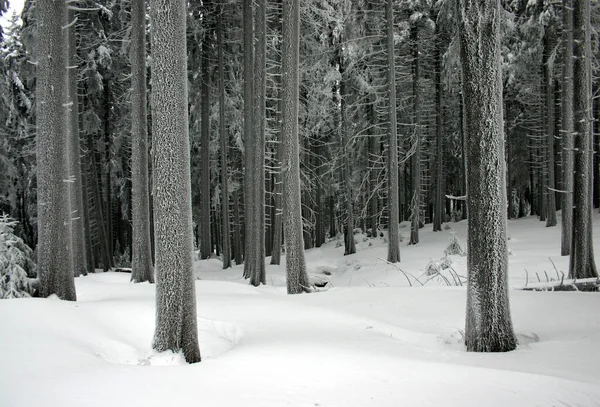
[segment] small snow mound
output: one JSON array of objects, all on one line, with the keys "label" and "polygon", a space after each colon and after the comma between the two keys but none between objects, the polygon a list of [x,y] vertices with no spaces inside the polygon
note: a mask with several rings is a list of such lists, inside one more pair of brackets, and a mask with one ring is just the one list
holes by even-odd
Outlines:
[{"label": "small snow mound", "polygon": [[210,320],[198,318],[198,325],[200,349],[203,359],[215,358],[220,356],[230,350],[239,343],[243,335],[242,328],[229,323],[221,321]]},{"label": "small snow mound", "polygon": [[138,360],[136,364],[140,366],[175,366],[186,365],[185,357],[183,355],[181,351],[176,353],[170,350],[162,352],[154,352],[146,358]]},{"label": "small snow mound", "polygon": [[532,343],[535,343],[540,341],[540,340],[537,334],[533,333],[529,332],[531,333],[517,333],[516,335],[518,340],[519,346],[526,346]]},{"label": "small snow mound", "polygon": [[[174,366],[187,364],[184,357],[181,352],[175,353],[171,351],[159,352],[138,349],[126,343],[115,340],[107,340],[98,344],[95,354],[98,357],[111,364],[129,365],[150,366]],[[200,351],[203,359],[215,358],[225,353],[233,348],[240,340],[243,335],[241,328],[226,322],[220,321],[209,320],[198,318],[198,330]]]}]

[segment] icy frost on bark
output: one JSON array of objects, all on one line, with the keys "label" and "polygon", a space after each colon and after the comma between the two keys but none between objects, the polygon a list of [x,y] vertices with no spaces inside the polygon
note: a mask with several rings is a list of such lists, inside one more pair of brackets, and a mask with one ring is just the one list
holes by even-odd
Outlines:
[{"label": "icy frost on bark", "polygon": [[592,237],[592,179],[593,169],[592,165],[593,139],[591,129],[592,116],[591,47],[590,0],[575,0],[573,16],[574,38],[574,118],[575,142],[574,183],[573,250],[570,265],[569,276],[575,278],[598,277],[597,267],[594,259]]},{"label": "icy frost on bark", "polygon": [[508,266],[506,224],[505,166],[503,132],[502,91],[500,51],[500,0],[484,2],[476,0],[461,0],[460,23],[461,56],[464,81],[465,118],[467,143],[468,255],[468,279],[465,339],[467,351],[490,352],[515,350],[517,341],[513,331],[509,306],[507,278]]},{"label": "icy frost on bark", "polygon": [[131,2],[131,17],[132,21],[130,58],[132,71],[131,88],[132,151],[131,156],[132,186],[132,269],[131,282],[154,282],[154,274],[151,251],[148,174],[148,164],[146,94],[146,4],[145,0]]},{"label": "icy frost on bark", "polygon": [[152,95],[153,155],[155,242],[156,247],[157,295],[156,325],[153,348],[158,351],[172,350],[177,351],[182,350],[187,363],[199,362],[201,358],[198,344],[196,315],[195,288],[193,273],[193,257],[190,164],[188,129],[188,102],[186,62],[186,2],[182,0],[151,0],[152,44],[152,79],[153,91]]},{"label": "icy frost on bark", "polygon": [[38,274],[40,281],[40,296],[45,297],[54,294],[65,300],[76,300],[71,245],[71,218],[69,201],[68,174],[68,125],[66,108],[68,100],[68,76],[67,72],[68,54],[67,36],[62,28],[67,23],[67,10],[65,1],[38,0],[36,4],[37,26],[36,48],[37,66],[37,83],[36,87],[37,109],[37,134],[36,139],[38,214]]},{"label": "icy frost on bark", "polygon": [[284,236],[286,252],[287,294],[294,294],[311,291],[305,264],[301,204],[299,154],[298,120],[299,52],[299,0],[283,0],[282,79],[282,110],[283,168],[284,229]]}]

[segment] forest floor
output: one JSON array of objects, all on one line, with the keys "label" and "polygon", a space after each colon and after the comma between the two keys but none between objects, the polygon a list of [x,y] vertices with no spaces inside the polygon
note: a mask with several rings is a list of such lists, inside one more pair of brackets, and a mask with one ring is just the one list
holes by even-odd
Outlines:
[{"label": "forest floor", "polygon": [[[358,233],[357,254],[346,257],[336,241],[306,252],[307,266],[314,279],[328,280],[329,290],[312,294],[289,296],[285,294],[285,266],[267,266],[267,285],[256,288],[241,279],[242,265],[223,272],[219,259],[196,261],[196,285],[200,347],[204,359],[201,364],[187,365],[179,354],[152,352],[155,287],[149,284],[131,284],[125,273],[99,273],[76,279],[77,303],[46,299],[9,300],[0,302],[0,407],[45,406],[245,406],[326,406],[600,406],[600,293],[521,291],[523,285],[557,278],[568,269],[568,258],[560,256],[560,227],[549,228],[533,217],[509,222],[511,312],[520,344],[516,351],[502,354],[467,353],[462,342],[467,288],[453,285],[466,275],[466,257],[451,256],[451,268],[432,278],[425,273],[431,260],[440,260],[453,233],[466,245],[466,222],[448,223],[449,228],[434,234],[429,224],[421,230],[421,244],[408,247],[408,225],[402,227],[401,270],[387,263],[385,238],[369,239]],[[600,253],[600,215],[594,214],[595,253]]]}]

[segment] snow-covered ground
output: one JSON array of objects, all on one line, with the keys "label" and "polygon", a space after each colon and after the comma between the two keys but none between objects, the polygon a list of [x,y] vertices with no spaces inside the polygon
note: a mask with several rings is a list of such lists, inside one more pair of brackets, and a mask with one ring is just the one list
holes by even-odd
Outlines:
[{"label": "snow-covered ground", "polygon": [[[516,351],[504,354],[466,353],[462,344],[466,298],[465,287],[446,285],[459,281],[466,272],[466,258],[452,255],[452,268],[431,279],[425,274],[429,261],[442,259],[449,238],[453,233],[465,243],[466,222],[447,224],[452,228],[434,234],[428,224],[421,232],[421,244],[407,247],[408,225],[403,228],[400,269],[386,263],[386,246],[383,238],[367,239],[357,234],[357,254],[345,257],[335,241],[306,253],[309,272],[314,278],[327,279],[332,289],[314,294],[291,296],[285,294],[284,266],[267,266],[268,285],[256,289],[240,278],[242,266],[222,272],[219,259],[196,262],[199,334],[203,363],[187,366],[180,355],[150,351],[154,324],[154,285],[129,283],[129,274],[102,273],[76,279],[78,303],[47,299],[0,300],[0,406],[100,406],[311,406],[600,406],[600,293],[519,291],[514,287],[561,276],[553,267],[566,272],[568,259],[560,256],[560,228],[550,228],[533,218],[509,222],[511,309],[520,344]],[[600,243],[600,215],[595,215],[595,241]]]}]

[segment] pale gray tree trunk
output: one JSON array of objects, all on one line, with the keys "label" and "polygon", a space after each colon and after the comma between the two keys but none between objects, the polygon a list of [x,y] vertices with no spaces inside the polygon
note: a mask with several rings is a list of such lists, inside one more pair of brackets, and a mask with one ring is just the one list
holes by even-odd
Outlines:
[{"label": "pale gray tree trunk", "polygon": [[131,118],[132,126],[131,141],[132,145],[131,160],[132,182],[132,269],[131,282],[154,282],[154,274],[151,249],[149,201],[148,166],[148,148],[146,80],[146,0],[139,0],[131,2],[131,44],[130,48],[131,76]]},{"label": "pale gray tree trunk", "polygon": [[222,21],[223,7],[221,4],[217,18],[218,65],[219,107],[219,123],[220,141],[221,181],[221,201],[222,223],[222,233],[223,237],[222,248],[222,253],[223,269],[231,268],[231,248],[230,225],[229,207],[228,176],[228,166],[227,162],[228,152],[228,135],[225,120],[225,101],[224,68],[223,32]]},{"label": "pale gray tree trunk", "polygon": [[592,60],[591,45],[590,0],[574,0],[573,24],[574,32],[573,36],[574,44],[574,67],[573,71],[574,85],[574,129],[575,133],[574,182],[574,190],[573,249],[572,249],[569,275],[574,278],[598,277],[593,251],[592,230],[592,184],[591,175],[593,171],[592,163],[593,141],[591,125],[592,121],[592,79],[591,64]]},{"label": "pale gray tree trunk", "polygon": [[513,331],[510,315],[507,278],[508,268],[505,163],[503,133],[502,90],[500,40],[500,0],[481,1],[477,0],[461,0],[460,21],[461,60],[464,79],[463,91],[467,147],[468,248],[468,277],[465,340],[468,351],[487,352],[509,351],[516,348],[517,341]]},{"label": "pale gray tree trunk", "polygon": [[387,35],[386,40],[387,46],[388,68],[388,86],[389,102],[388,111],[390,126],[388,136],[388,200],[389,222],[388,229],[389,233],[388,240],[388,249],[387,260],[392,263],[400,262],[399,233],[399,213],[398,190],[398,140],[397,133],[396,102],[395,62],[394,41],[393,8],[393,0],[387,0],[386,7],[386,19]]},{"label": "pale gray tree trunk", "polygon": [[200,110],[201,121],[200,126],[200,203],[199,218],[200,240],[200,259],[208,259],[212,253],[210,206],[210,152],[209,148],[210,142],[210,124],[209,85],[209,57],[210,49],[208,44],[209,34],[208,29],[202,40],[201,50],[200,77],[201,81],[200,90],[201,105]]},{"label": "pale gray tree trunk", "polygon": [[68,14],[69,18],[68,37],[68,46],[69,54],[68,59],[69,69],[68,73],[69,101],[70,105],[68,110],[69,132],[69,174],[70,180],[69,197],[70,201],[71,217],[73,265],[74,276],[88,275],[86,256],[86,242],[84,232],[84,219],[83,196],[79,131],[79,106],[77,82],[78,77],[77,66],[76,25],[77,11],[71,10]]},{"label": "pale gray tree trunk", "polygon": [[201,361],[198,341],[195,288],[193,272],[193,242],[191,200],[190,160],[188,132],[188,105],[186,39],[186,2],[182,0],[151,0],[152,54],[152,72],[153,198],[155,233],[157,282],[156,293],[157,312],[153,348],[158,351],[182,351],[187,362],[193,363]]},{"label": "pale gray tree trunk", "polygon": [[299,0],[283,0],[282,74],[282,124],[283,156],[282,171],[283,175],[284,213],[284,235],[286,255],[287,289],[288,294],[294,294],[311,291],[305,263],[301,204],[298,125],[299,71]]},{"label": "pale gray tree trunk", "polygon": [[67,25],[67,4],[61,0],[38,0],[36,4],[37,30],[36,42],[37,72],[36,98],[37,114],[36,156],[37,160],[38,228],[38,274],[40,282],[40,297],[47,297],[53,294],[64,300],[76,300],[72,257],[70,209],[68,181],[69,169],[67,103],[69,99],[68,90],[68,47],[67,36],[62,27]]},{"label": "pale gray tree trunk", "polygon": [[[256,286],[266,283],[265,258],[265,205],[264,150],[266,87],[266,78],[265,74],[266,58],[266,0],[256,0],[255,24],[252,28],[252,5],[247,6],[244,0],[244,32],[245,40],[250,39],[250,43],[244,51],[245,75],[244,80],[250,94],[244,98],[245,104],[250,103],[245,109],[245,114],[253,115],[248,129],[245,122],[245,148],[246,166],[244,183],[250,200],[245,202],[246,225],[244,275],[250,278],[250,284]],[[249,54],[250,61],[246,61],[246,50]],[[255,46],[252,52],[252,41],[253,37]],[[246,69],[254,70],[246,73]]]}]

